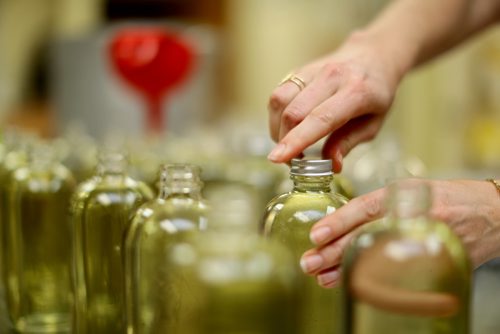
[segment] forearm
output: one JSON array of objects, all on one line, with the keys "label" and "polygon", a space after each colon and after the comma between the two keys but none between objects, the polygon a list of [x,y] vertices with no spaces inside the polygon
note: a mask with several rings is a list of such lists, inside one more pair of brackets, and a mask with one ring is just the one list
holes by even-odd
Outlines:
[{"label": "forearm", "polygon": [[396,76],[400,79],[411,69],[447,50],[473,34],[498,20],[500,16],[500,1],[496,0],[395,0],[371,25],[353,35],[346,43],[363,41],[372,45],[380,53],[381,59],[387,61],[394,69]]}]

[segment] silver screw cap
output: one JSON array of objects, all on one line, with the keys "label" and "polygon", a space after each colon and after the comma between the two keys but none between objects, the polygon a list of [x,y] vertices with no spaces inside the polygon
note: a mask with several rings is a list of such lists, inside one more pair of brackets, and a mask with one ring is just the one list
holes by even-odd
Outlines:
[{"label": "silver screw cap", "polygon": [[328,159],[323,160],[321,159],[292,159],[291,164],[291,175],[310,176],[326,176],[333,175],[332,168],[332,160]]}]

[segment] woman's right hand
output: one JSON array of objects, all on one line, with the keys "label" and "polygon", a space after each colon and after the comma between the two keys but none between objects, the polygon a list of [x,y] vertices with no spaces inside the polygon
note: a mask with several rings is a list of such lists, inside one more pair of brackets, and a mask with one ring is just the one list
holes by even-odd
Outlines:
[{"label": "woman's right hand", "polygon": [[270,160],[277,163],[286,162],[299,155],[307,148],[324,137],[329,136],[323,147],[323,157],[333,159],[335,172],[341,171],[343,157],[355,146],[376,136],[391,105],[399,83],[404,73],[395,60],[385,56],[382,43],[377,43],[377,39],[372,36],[368,38],[361,33],[354,33],[339,50],[316,61],[297,69],[294,74],[306,83],[305,88],[301,90],[298,85],[289,80],[283,83],[274,90],[269,101],[269,120],[271,136],[279,144],[269,155]]}]

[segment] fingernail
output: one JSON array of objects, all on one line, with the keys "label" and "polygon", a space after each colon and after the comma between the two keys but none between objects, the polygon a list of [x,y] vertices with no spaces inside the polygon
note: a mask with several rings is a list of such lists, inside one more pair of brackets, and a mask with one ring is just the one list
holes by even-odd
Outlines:
[{"label": "fingernail", "polygon": [[286,145],[282,143],[280,143],[274,148],[268,156],[269,161],[278,162],[283,155],[285,151],[286,147]]},{"label": "fingernail", "polygon": [[339,270],[334,270],[321,274],[317,276],[317,280],[320,285],[329,287],[335,285],[334,283],[337,283],[340,278],[340,274]]},{"label": "fingernail", "polygon": [[301,258],[300,263],[300,265],[304,273],[308,273],[313,272],[321,267],[323,263],[323,258],[319,255],[315,254],[313,255],[309,255]]},{"label": "fingernail", "polygon": [[331,228],[327,226],[320,226],[320,227],[313,229],[310,234],[310,239],[313,243],[317,245],[321,244],[327,240],[328,240],[332,232]]}]

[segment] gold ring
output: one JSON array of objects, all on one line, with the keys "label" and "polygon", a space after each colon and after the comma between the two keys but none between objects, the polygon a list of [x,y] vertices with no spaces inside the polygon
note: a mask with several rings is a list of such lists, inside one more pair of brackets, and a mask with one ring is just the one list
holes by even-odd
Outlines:
[{"label": "gold ring", "polygon": [[303,79],[296,75],[292,73],[290,73],[281,81],[279,85],[281,85],[289,81],[295,84],[299,89],[301,91],[306,87],[306,83]]}]

